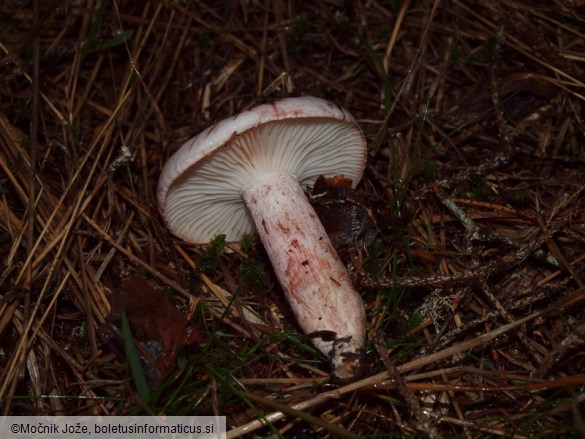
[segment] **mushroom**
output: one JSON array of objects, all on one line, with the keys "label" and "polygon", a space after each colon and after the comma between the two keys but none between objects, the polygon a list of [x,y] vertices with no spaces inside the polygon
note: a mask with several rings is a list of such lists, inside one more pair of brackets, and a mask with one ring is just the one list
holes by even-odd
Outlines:
[{"label": "mushroom", "polygon": [[365,343],[365,310],[363,302],[302,188],[313,184],[320,175],[328,177],[342,175],[350,179],[354,188],[361,178],[365,166],[367,151],[364,136],[356,121],[347,111],[321,99],[305,96],[285,99],[256,107],[211,126],[187,142],[168,160],[160,176],[157,194],[160,210],[170,230],[178,237],[192,243],[205,243],[218,234],[225,234],[227,242],[237,242],[243,234],[257,231],[292,310],[301,328],[315,346],[330,359],[333,377],[343,380],[351,379],[358,372]]}]

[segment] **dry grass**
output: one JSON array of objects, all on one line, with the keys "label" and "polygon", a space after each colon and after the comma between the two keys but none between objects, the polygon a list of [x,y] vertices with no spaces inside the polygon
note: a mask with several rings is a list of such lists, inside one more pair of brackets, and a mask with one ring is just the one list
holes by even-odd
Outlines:
[{"label": "dry grass", "polygon": [[[585,287],[585,143],[583,126],[585,39],[584,5],[580,0],[525,2],[515,0],[419,2],[405,1],[231,2],[176,1],[36,2],[39,10],[15,0],[4,0],[0,22],[0,257],[0,406],[4,414],[94,414],[145,413],[226,415],[232,438],[254,430],[297,437],[410,435],[484,437],[578,436],[585,433]],[[362,378],[345,386],[329,382],[326,362],[301,337],[258,245],[249,245],[245,253],[222,254],[218,261],[169,235],[157,212],[154,191],[160,169],[173,150],[212,122],[262,102],[293,94],[313,94],[342,104],[360,121],[372,149],[367,171],[356,195],[367,205],[379,230],[377,242],[343,252],[367,306],[370,343]],[[198,349],[190,348],[169,377],[141,403],[123,358],[102,344],[97,333],[109,313],[112,294],[130,275],[138,273],[166,295],[207,337]],[[261,426],[261,412],[274,427]]]}]

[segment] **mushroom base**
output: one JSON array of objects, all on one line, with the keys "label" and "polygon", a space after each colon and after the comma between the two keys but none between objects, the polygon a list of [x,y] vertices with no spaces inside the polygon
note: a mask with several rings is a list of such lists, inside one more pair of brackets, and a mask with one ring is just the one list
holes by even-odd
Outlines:
[{"label": "mushroom base", "polygon": [[352,379],[358,371],[365,344],[365,309],[362,299],[353,286],[344,265],[332,245],[316,213],[308,201],[295,176],[285,173],[274,173],[260,177],[242,190],[242,195],[255,222],[258,232],[291,308],[300,326],[317,348],[331,359],[332,375],[343,380]]}]

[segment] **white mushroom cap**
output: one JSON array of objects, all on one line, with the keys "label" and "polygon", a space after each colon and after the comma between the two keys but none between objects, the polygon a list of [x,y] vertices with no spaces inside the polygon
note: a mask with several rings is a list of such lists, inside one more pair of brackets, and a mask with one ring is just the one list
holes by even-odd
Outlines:
[{"label": "white mushroom cap", "polygon": [[217,234],[225,234],[228,242],[237,241],[245,233],[250,233],[256,228],[240,193],[243,188],[265,173],[285,172],[296,176],[301,186],[312,185],[320,174],[329,177],[340,175],[350,178],[355,186],[360,181],[365,166],[367,151],[365,139],[354,118],[345,110],[321,99],[307,96],[287,99],[259,106],[213,125],[187,142],[169,159],[160,176],[157,193],[159,206],[168,226],[176,236],[193,243],[206,243]]}]

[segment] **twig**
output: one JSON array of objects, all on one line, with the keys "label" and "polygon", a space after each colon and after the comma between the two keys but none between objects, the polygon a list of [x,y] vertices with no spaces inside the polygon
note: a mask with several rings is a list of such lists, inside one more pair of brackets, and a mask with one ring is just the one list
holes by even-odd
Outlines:
[{"label": "twig", "polygon": [[[471,340],[465,341],[456,345],[415,360],[397,367],[398,373],[404,373],[441,360],[482,345],[504,334],[517,327],[542,315],[544,312],[537,312],[510,324],[504,325],[490,332],[478,336]],[[292,409],[299,410],[306,410],[310,408],[321,404],[333,399],[337,399],[346,394],[375,384],[390,378],[388,370],[344,386],[332,391],[324,392],[306,401],[300,402],[291,406]],[[276,411],[263,417],[228,431],[227,438],[233,439],[256,430],[269,423],[275,422],[285,417],[285,414],[281,411]]]},{"label": "twig", "polygon": [[425,414],[419,401],[412,390],[408,388],[405,380],[399,372],[386,349],[384,341],[381,335],[376,333],[374,337],[374,343],[379,354],[387,370],[388,374],[395,384],[398,391],[405,401],[411,412],[411,416],[415,418],[420,425],[416,429],[424,431],[431,439],[437,439],[441,437],[435,427],[431,423],[429,417]]}]

